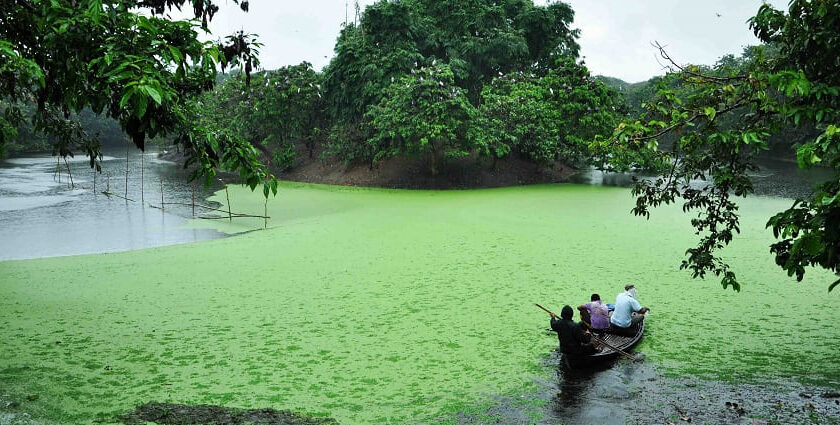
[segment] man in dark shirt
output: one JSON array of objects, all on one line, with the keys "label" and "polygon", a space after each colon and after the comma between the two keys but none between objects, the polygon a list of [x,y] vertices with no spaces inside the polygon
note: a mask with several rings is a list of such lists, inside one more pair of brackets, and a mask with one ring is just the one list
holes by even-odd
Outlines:
[{"label": "man in dark shirt", "polygon": [[551,327],[558,335],[561,352],[568,355],[585,355],[597,352],[596,348],[590,343],[591,337],[589,334],[584,332],[580,325],[572,320],[573,316],[573,310],[571,306],[565,305],[561,311],[561,317],[559,318],[554,314],[552,314],[551,321]]}]

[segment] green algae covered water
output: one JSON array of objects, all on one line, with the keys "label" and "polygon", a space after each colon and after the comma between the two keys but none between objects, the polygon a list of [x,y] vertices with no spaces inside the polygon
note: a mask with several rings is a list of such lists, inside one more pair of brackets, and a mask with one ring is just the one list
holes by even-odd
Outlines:
[{"label": "green algae covered water", "polygon": [[[838,293],[825,294],[833,275],[812,269],[799,284],[775,266],[767,250],[773,236],[763,228],[768,216],[790,204],[790,200],[756,197],[741,201],[742,233],[724,253],[738,274],[743,292],[722,291],[716,280],[694,281],[678,267],[684,251],[695,241],[686,217],[676,207],[656,210],[650,222],[630,215],[633,200],[626,189],[571,185],[442,192],[344,188],[287,183],[268,204],[269,228],[219,240],[130,252],[0,263],[0,391],[35,396],[27,408],[48,418],[73,423],[113,417],[147,401],[287,409],[331,416],[344,423],[446,422],[452,413],[483,405],[492,395],[528,392],[528,383],[542,371],[541,362],[558,342],[546,332],[548,317],[534,306],[535,301],[558,311],[563,304],[580,305],[595,291],[611,301],[627,281],[637,285],[642,303],[651,307],[646,338],[638,350],[670,373],[722,380],[764,382],[782,378],[837,387],[840,370],[834,351],[840,341]],[[240,188],[231,188],[233,211],[263,213],[262,196]],[[194,226],[212,225],[231,233],[263,227],[262,219],[237,219],[231,225],[224,221],[195,221]]]}]

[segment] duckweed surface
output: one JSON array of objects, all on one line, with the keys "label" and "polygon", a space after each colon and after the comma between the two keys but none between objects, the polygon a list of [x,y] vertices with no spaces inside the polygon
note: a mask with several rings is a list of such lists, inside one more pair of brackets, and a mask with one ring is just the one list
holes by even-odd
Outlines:
[{"label": "duckweed surface", "polygon": [[[652,307],[646,339],[638,349],[670,373],[718,379],[760,381],[786,379],[837,386],[840,370],[834,351],[840,341],[838,293],[825,295],[831,274],[811,270],[799,285],[774,266],[767,248],[773,236],[763,229],[768,216],[792,201],[772,198],[752,198],[742,202],[742,233],[725,253],[742,282],[742,293],[721,290],[716,280],[694,281],[678,267],[684,251],[694,240],[686,218],[677,208],[657,210],[649,222],[629,214],[633,201],[626,189],[570,185],[445,192],[342,188],[288,183],[269,204],[269,228],[219,240],[130,252],[0,263],[0,390],[27,397],[26,409],[50,419],[75,423],[112,418],[148,401],[284,409],[333,417],[342,423],[437,422],[486,404],[493,395],[526,392],[534,376],[544,373],[540,361],[557,345],[556,337],[546,334],[547,316],[533,305],[536,301],[558,311],[564,304],[580,305],[595,291],[610,301],[626,282],[636,282],[643,303]],[[233,211],[263,213],[262,196],[240,188],[231,188]],[[263,227],[263,220],[195,221],[194,226],[216,226],[229,233]]]}]

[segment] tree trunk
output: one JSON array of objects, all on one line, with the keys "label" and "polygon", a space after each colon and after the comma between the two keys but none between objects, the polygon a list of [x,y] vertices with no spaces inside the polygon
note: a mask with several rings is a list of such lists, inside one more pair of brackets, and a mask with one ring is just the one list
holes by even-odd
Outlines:
[{"label": "tree trunk", "polygon": [[434,149],[433,148],[430,152],[430,161],[429,159],[430,165],[430,171],[432,176],[436,176],[439,174],[438,157],[438,156]]}]

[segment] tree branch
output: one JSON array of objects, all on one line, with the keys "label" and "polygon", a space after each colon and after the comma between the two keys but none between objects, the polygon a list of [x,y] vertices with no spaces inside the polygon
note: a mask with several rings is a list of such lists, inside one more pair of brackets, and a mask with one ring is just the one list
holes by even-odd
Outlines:
[{"label": "tree branch", "polygon": [[673,73],[675,68],[680,72],[689,75],[701,78],[722,82],[737,80],[742,80],[746,79],[747,75],[740,75],[728,77],[722,77],[703,74],[688,70],[686,67],[677,64],[670,56],[662,45],[657,41],[650,44],[659,51],[660,56],[671,64],[670,66],[667,65],[663,66]]}]

